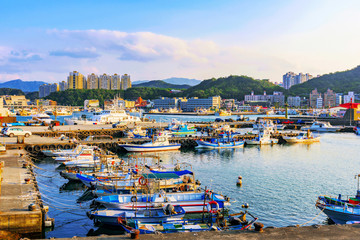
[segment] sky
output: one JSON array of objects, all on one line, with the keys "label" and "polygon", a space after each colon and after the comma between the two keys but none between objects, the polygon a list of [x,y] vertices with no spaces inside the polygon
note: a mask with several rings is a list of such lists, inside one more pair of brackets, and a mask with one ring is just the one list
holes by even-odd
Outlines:
[{"label": "sky", "polygon": [[132,81],[143,80],[154,80],[176,77],[194,78],[200,80],[237,75],[245,75],[258,79],[269,79],[275,82],[282,82],[282,75],[290,71],[308,73],[315,75],[351,69],[360,64],[360,1],[352,0],[335,1],[331,0],[308,1],[276,0],[269,1],[261,0],[254,1],[230,0],[162,0],[127,0],[64,0],[58,1],[0,0],[0,82],[16,79],[31,81],[57,82],[65,80],[71,71],[78,71],[86,76],[91,73],[102,74],[130,74]]}]

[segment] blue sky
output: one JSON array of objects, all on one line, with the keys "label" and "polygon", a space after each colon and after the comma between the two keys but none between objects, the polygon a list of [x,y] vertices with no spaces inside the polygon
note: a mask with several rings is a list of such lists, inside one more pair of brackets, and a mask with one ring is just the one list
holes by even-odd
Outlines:
[{"label": "blue sky", "polygon": [[268,78],[274,81],[281,81],[283,74],[288,71],[301,72],[308,72],[314,75],[353,68],[359,64],[360,42],[359,19],[360,2],[348,0],[344,1],[321,0],[315,1],[263,1],[233,1],[229,0],[217,1],[185,1],[89,1],[20,1],[2,0],[0,6],[0,82],[17,78],[53,82],[64,81],[70,71],[76,70],[86,75],[91,73],[130,74],[133,80],[160,79],[171,77],[184,77],[202,79],[232,75],[246,75],[256,78]]}]

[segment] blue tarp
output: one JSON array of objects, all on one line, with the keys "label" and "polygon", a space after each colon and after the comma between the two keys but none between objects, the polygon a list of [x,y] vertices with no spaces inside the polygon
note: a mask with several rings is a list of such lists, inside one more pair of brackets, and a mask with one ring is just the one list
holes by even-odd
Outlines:
[{"label": "blue tarp", "polygon": [[187,174],[191,174],[191,175],[194,173],[188,170],[178,171],[164,171],[166,172],[162,171],[157,171],[151,170],[152,173],[161,173],[159,174],[164,173],[168,173],[175,174],[179,176],[185,175]]}]

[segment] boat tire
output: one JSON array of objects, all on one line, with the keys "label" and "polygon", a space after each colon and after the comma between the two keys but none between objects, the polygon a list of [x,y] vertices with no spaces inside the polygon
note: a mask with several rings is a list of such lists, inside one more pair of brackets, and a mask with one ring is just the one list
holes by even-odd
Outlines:
[{"label": "boat tire", "polygon": [[33,149],[35,152],[39,152],[41,149],[39,145],[35,145],[33,148]]},{"label": "boat tire", "polygon": [[72,147],[68,144],[67,143],[64,147],[64,149],[68,149],[67,150],[71,148]]},{"label": "boat tire", "polygon": [[43,150],[49,150],[49,146],[48,145],[44,145],[40,148]]},{"label": "boat tire", "polygon": [[89,212],[86,212],[87,217],[91,220],[95,217],[89,213],[91,212],[87,211]]},{"label": "boat tire", "polygon": [[55,150],[56,148],[57,147],[53,144],[49,146],[49,150]]},{"label": "boat tire", "polygon": [[26,146],[25,149],[26,151],[31,152],[33,151],[33,148],[30,146]]},{"label": "boat tire", "polygon": [[63,148],[63,145],[59,144],[58,144],[56,148],[60,150],[64,149]]},{"label": "boat tire", "polygon": [[106,148],[111,148],[112,146],[112,144],[110,143],[106,143]]},{"label": "boat tire", "polygon": [[136,202],[137,200],[136,196],[132,196],[131,198],[131,202]]}]

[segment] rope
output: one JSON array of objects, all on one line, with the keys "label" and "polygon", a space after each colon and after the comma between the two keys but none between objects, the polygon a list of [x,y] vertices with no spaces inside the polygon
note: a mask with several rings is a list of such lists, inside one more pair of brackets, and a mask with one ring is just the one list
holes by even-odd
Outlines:
[{"label": "rope", "polygon": [[[56,200],[56,198],[62,201],[66,201],[74,203],[74,201],[72,200],[64,199],[62,198],[60,199],[56,197],[52,197],[55,198]],[[44,191],[51,193],[53,193],[53,192],[48,190],[42,189],[39,190]],[[80,196],[75,196],[78,197]],[[42,192],[41,194],[43,194]]]},{"label": "rope", "polygon": [[298,225],[296,225],[296,227],[300,227],[309,223],[316,219],[316,218],[320,216],[320,214],[325,210],[325,206],[319,213],[319,214],[315,216],[315,217],[308,221],[302,224]]}]

